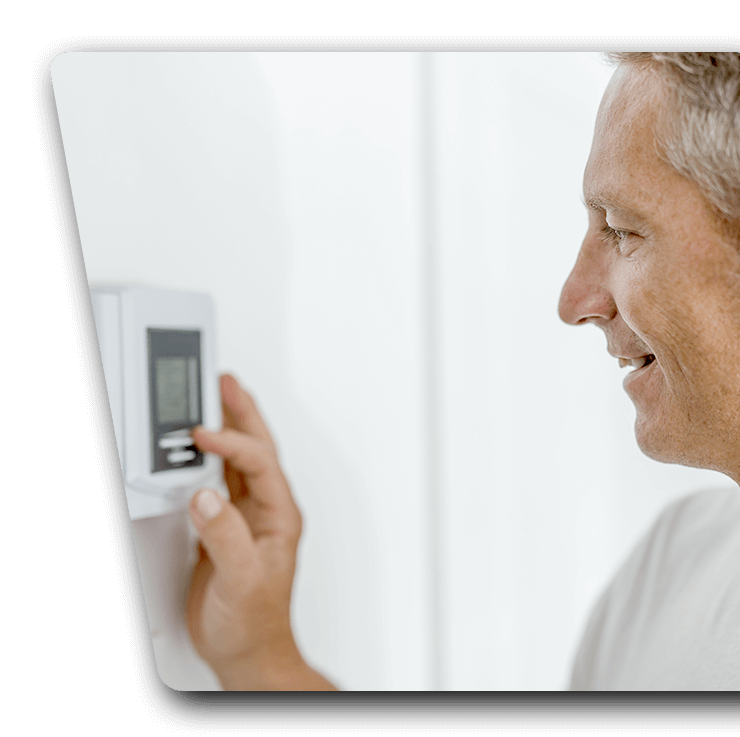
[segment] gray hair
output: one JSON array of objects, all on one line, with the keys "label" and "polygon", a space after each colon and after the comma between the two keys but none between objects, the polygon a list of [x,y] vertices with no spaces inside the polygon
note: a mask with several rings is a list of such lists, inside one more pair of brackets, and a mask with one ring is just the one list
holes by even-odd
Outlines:
[{"label": "gray hair", "polygon": [[733,234],[740,234],[740,53],[717,53],[691,52],[613,52],[605,55],[611,63],[633,65],[654,70],[666,84],[671,107],[667,110],[659,144],[666,161],[683,176],[696,183],[716,213]]}]

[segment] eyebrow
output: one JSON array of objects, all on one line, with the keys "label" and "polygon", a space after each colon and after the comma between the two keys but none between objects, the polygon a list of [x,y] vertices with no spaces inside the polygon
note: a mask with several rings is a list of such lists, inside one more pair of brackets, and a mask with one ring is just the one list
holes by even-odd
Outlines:
[{"label": "eyebrow", "polygon": [[637,219],[642,222],[647,222],[647,218],[643,213],[636,210],[624,203],[614,199],[598,197],[591,197],[587,200],[581,197],[581,201],[587,209],[604,211],[608,209],[614,211],[617,215],[621,215],[631,217]]}]

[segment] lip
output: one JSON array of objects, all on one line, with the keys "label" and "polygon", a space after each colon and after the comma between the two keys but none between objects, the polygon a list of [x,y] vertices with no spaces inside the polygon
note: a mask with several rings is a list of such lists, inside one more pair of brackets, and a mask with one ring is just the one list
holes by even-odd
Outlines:
[{"label": "lip", "polygon": [[613,357],[617,359],[625,359],[629,361],[633,359],[642,357],[647,355],[651,355],[650,353],[645,351],[632,353],[627,351],[621,352],[622,351],[616,352],[609,349],[606,351]]},{"label": "lip", "polygon": [[653,360],[651,363],[641,368],[630,371],[623,381],[623,386],[628,392],[633,393],[639,390],[642,385],[647,381],[653,372],[653,368],[658,364],[657,360]]}]

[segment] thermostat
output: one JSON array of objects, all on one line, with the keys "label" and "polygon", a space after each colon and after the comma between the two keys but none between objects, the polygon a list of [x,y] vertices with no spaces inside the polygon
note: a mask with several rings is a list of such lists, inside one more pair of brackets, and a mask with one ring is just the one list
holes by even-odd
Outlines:
[{"label": "thermostat", "polygon": [[169,513],[185,507],[193,493],[205,485],[218,485],[222,464],[217,457],[201,453],[193,442],[191,431],[197,424],[216,431],[222,425],[215,353],[215,312],[212,299],[207,294],[129,286],[92,286],[91,292],[92,303],[117,445],[131,519],[139,519]]}]

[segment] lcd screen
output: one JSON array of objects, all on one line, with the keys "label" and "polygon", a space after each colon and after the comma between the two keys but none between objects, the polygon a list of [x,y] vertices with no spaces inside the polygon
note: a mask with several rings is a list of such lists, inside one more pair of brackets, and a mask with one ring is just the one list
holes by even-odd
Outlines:
[{"label": "lcd screen", "polygon": [[192,369],[188,372],[188,360],[184,357],[156,357],[157,417],[159,424],[166,424],[187,421],[192,414],[192,408],[189,412],[189,405],[188,388],[193,379],[189,381],[189,374],[192,374]]}]

